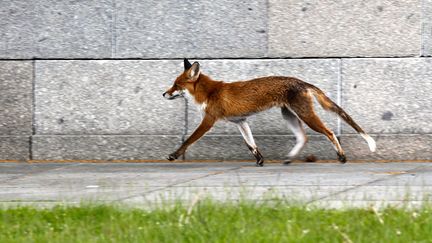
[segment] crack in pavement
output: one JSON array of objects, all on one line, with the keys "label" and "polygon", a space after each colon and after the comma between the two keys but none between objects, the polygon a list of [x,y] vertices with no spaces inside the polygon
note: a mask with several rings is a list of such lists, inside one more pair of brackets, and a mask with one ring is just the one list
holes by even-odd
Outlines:
[{"label": "crack in pavement", "polygon": [[156,192],[165,190],[176,186],[194,181],[212,176],[213,176],[230,172],[238,170],[244,167],[245,166],[239,166],[241,167],[237,167],[225,170],[215,172],[207,174],[197,177],[178,182],[173,183],[169,184],[166,186],[161,187],[138,194],[133,195],[126,197],[121,198],[114,200],[111,201],[114,202],[118,202],[137,197],[142,196]]},{"label": "crack in pavement", "polygon": [[363,187],[374,184],[375,183],[388,180],[409,173],[415,172],[420,169],[426,167],[430,167],[430,165],[420,165],[420,166],[413,168],[409,170],[406,170],[406,173],[400,174],[391,174],[387,176],[384,176],[368,182],[358,185],[347,188],[343,190],[332,193],[322,196],[318,198],[315,198],[304,203],[307,205],[326,199],[345,193]]},{"label": "crack in pavement", "polygon": [[[34,175],[41,174],[50,171],[55,171],[71,167],[80,165],[82,163],[75,163],[73,164],[68,164],[64,165],[54,168],[49,168],[44,170],[30,171],[14,176],[1,180],[0,179],[0,183],[5,183],[16,180],[28,177]],[[38,167],[36,164],[35,168],[38,169]]]}]

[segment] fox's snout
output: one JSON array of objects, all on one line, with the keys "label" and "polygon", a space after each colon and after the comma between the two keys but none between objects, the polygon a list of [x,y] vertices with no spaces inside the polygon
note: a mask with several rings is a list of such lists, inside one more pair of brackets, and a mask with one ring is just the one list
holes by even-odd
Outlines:
[{"label": "fox's snout", "polygon": [[172,86],[172,87],[167,90],[167,91],[163,93],[163,97],[167,99],[173,99],[172,96],[173,98],[173,93],[176,91],[175,86]]},{"label": "fox's snout", "polygon": [[181,97],[183,97],[183,92],[179,91],[181,92],[177,91],[178,92],[177,94],[173,94],[175,91],[170,92],[170,91],[171,90],[167,91],[163,93],[163,97],[166,99],[171,100]]}]

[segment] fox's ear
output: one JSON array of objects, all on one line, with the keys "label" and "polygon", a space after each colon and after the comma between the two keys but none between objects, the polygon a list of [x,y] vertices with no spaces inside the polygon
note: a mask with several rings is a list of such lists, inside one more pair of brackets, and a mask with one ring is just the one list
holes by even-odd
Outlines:
[{"label": "fox's ear", "polygon": [[187,58],[184,58],[184,67],[185,71],[189,69],[192,65]]},{"label": "fox's ear", "polygon": [[194,62],[191,66],[189,70],[187,72],[188,77],[193,81],[196,81],[198,78],[200,74],[200,64],[198,62]]}]

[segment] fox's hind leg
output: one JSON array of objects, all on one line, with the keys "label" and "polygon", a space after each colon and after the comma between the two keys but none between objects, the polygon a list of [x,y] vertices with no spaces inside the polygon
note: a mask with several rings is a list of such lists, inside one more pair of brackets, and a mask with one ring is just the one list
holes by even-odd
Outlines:
[{"label": "fox's hind leg", "polygon": [[304,147],[307,141],[307,137],[301,122],[297,116],[296,114],[295,114],[286,107],[282,107],[281,110],[283,118],[287,121],[288,127],[293,133],[295,135],[296,139],[296,144],[289,153],[288,156],[288,160],[283,161],[283,164],[287,164],[291,163],[291,162]]},{"label": "fox's hind leg", "polygon": [[315,112],[313,108],[313,101],[311,96],[307,93],[298,98],[302,100],[301,102],[293,102],[290,107],[298,116],[298,117],[312,129],[317,132],[323,134],[332,142],[335,149],[337,152],[339,162],[346,163],[346,157],[344,152],[338,140],[333,131],[326,127],[320,119]]},{"label": "fox's hind leg", "polygon": [[256,162],[257,166],[263,166],[264,164],[264,159],[261,153],[260,153],[252,135],[251,130],[249,126],[245,120],[240,120],[242,121],[236,121],[235,123],[237,124],[240,131],[249,149],[255,157],[257,161]]}]

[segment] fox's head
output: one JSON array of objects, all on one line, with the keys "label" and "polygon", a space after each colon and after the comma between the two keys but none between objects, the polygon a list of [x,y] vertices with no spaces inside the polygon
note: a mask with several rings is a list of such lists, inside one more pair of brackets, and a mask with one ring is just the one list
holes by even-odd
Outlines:
[{"label": "fox's head", "polygon": [[176,79],[172,87],[168,89],[164,94],[163,92],[163,97],[170,100],[182,97],[185,89],[193,90],[194,84],[198,79],[200,75],[200,65],[197,61],[192,64],[185,58],[184,59],[184,70]]}]

